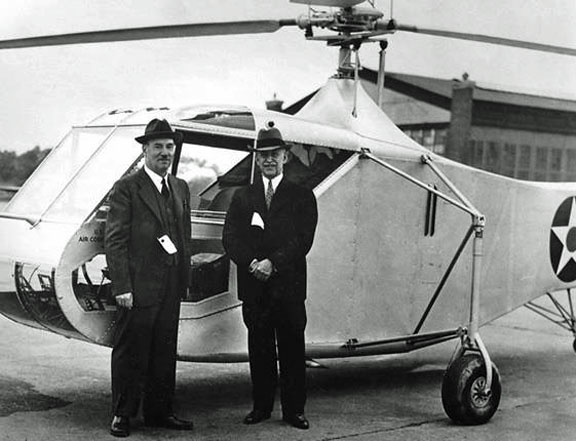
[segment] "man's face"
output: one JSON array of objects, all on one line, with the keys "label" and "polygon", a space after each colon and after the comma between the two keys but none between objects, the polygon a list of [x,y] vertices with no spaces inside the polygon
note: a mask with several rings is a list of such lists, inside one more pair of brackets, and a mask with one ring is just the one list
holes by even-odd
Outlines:
[{"label": "man's face", "polygon": [[148,141],[142,148],[144,153],[145,161],[146,166],[156,173],[162,176],[165,176],[171,166],[174,154],[175,144],[173,140],[169,138],[160,138]]},{"label": "man's face", "polygon": [[282,148],[277,150],[267,151],[258,151],[256,154],[256,162],[263,176],[268,179],[271,179],[281,174],[283,170],[284,165],[287,161],[288,157],[287,151]]}]

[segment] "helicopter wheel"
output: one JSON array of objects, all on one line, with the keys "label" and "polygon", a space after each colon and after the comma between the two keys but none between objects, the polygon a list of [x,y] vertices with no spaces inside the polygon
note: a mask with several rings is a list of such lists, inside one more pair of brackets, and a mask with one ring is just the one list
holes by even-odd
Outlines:
[{"label": "helicopter wheel", "polygon": [[492,383],[490,392],[487,394],[483,391],[486,384],[486,378],[484,362],[481,356],[476,354],[467,354],[454,361],[448,368],[444,376],[442,387],[442,401],[445,412],[456,424],[477,425],[487,423],[497,410],[501,396],[501,386],[499,372],[493,363],[492,368]]},{"label": "helicopter wheel", "polygon": [[576,353],[576,338],[573,342],[573,349]]}]

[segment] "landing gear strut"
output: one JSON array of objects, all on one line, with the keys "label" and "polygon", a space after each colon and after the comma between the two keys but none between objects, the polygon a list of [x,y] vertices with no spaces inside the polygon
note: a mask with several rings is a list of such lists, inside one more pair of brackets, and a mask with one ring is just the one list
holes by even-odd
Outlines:
[{"label": "landing gear strut", "polygon": [[430,167],[433,171],[455,196],[457,200],[442,193],[435,188],[422,182],[371,154],[368,150],[363,149],[362,158],[368,158],[439,197],[454,206],[471,215],[471,225],[460,247],[438,286],[425,312],[415,330],[414,335],[418,334],[429,312],[466,243],[474,232],[472,269],[469,326],[461,335],[462,343],[458,354],[448,368],[444,377],[442,389],[442,401],[447,415],[458,424],[484,424],[493,416],[499,405],[501,394],[500,376],[497,369],[493,364],[479,334],[480,308],[480,288],[483,253],[483,233],[486,219],[443,173],[434,163],[433,159],[426,154],[421,157],[422,162]]}]

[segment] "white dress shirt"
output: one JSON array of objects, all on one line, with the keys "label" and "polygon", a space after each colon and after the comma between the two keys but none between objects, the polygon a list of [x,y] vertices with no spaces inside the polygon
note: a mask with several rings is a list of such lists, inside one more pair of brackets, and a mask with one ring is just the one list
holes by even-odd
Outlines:
[{"label": "white dress shirt", "polygon": [[151,179],[157,189],[159,193],[161,193],[162,187],[162,180],[166,178],[166,184],[169,190],[170,190],[170,188],[168,182],[168,173],[164,178],[153,171],[145,165],[144,164],[144,169],[147,174]]},{"label": "white dress shirt", "polygon": [[262,176],[264,187],[264,195],[266,198],[266,193],[268,186],[268,182],[271,181],[274,192],[275,194],[277,189],[277,188],[281,181],[283,177],[283,173],[282,173],[277,176],[271,179],[271,180],[263,176]]}]

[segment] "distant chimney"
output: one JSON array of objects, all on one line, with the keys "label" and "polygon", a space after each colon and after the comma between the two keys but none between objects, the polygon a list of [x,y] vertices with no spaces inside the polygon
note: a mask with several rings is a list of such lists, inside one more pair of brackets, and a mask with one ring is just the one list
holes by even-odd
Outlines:
[{"label": "distant chimney", "polygon": [[283,101],[278,99],[276,93],[274,93],[273,98],[274,99],[266,101],[266,108],[273,111],[282,112]]},{"label": "distant chimney", "polygon": [[469,149],[469,141],[472,123],[475,82],[470,80],[468,74],[464,73],[461,80],[455,80],[452,84],[451,117],[445,157],[467,164],[471,163],[471,155]]}]

